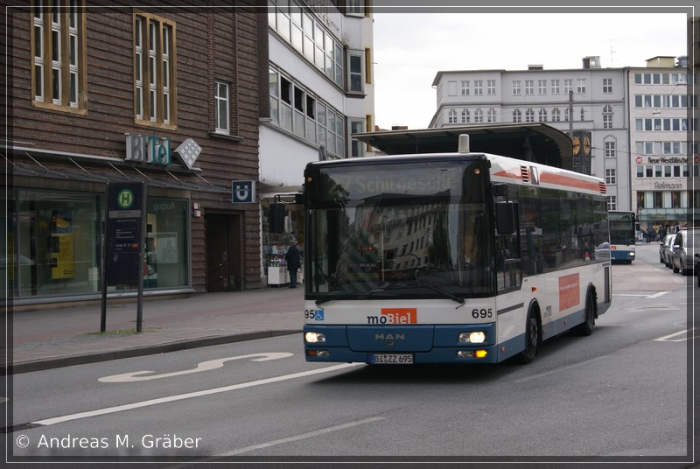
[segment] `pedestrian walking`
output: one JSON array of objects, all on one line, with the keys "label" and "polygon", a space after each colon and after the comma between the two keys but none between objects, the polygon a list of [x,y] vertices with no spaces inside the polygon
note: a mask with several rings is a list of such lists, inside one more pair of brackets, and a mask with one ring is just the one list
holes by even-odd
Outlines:
[{"label": "pedestrian walking", "polygon": [[295,239],[289,242],[289,247],[286,254],[285,253],[285,258],[290,279],[290,284],[289,288],[296,288],[297,282],[297,273],[301,266],[301,259],[300,252],[298,248]]}]

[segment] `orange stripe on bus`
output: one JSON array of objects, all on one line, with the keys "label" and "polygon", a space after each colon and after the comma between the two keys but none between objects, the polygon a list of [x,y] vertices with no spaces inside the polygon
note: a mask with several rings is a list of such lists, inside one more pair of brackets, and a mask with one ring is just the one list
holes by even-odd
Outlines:
[{"label": "orange stripe on bus", "polygon": [[497,173],[494,173],[493,176],[503,177],[510,178],[521,179],[522,177],[521,171],[518,167],[517,169],[503,170]]},{"label": "orange stripe on bus", "polygon": [[585,181],[574,177],[552,173],[545,172],[540,175],[540,182],[545,183],[579,188],[589,190],[596,192],[600,192],[600,187],[598,182]]}]

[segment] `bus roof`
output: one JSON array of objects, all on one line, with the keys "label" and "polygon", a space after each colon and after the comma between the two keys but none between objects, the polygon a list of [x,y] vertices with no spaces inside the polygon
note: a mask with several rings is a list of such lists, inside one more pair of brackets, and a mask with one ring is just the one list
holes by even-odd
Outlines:
[{"label": "bus roof", "polygon": [[309,163],[307,167],[314,166],[320,167],[327,166],[360,166],[370,164],[393,164],[405,162],[427,162],[436,160],[447,161],[471,160],[483,158],[490,161],[490,169],[491,181],[514,184],[535,186],[580,192],[599,195],[606,195],[606,186],[604,181],[600,178],[542,164],[516,159],[509,157],[484,153],[433,153],[429,154],[396,155],[321,161]]}]

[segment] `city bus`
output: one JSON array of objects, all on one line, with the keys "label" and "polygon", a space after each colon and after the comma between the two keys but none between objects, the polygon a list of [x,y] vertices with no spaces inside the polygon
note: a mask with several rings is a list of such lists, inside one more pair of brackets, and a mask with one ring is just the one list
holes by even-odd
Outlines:
[{"label": "city bus", "polygon": [[306,361],[315,362],[363,362],[368,364],[495,363],[510,359],[529,364],[545,340],[571,330],[581,335],[591,335],[596,319],[610,307],[612,291],[608,223],[604,182],[598,178],[532,162],[484,153],[469,153],[468,135],[460,135],[458,153],[368,157],[308,163],[304,171],[303,203],[305,207],[305,303],[303,335]]},{"label": "city bus", "polygon": [[611,244],[610,248],[611,258],[612,262],[626,263],[631,264],[635,258],[636,232],[636,226],[635,213],[630,211],[608,211],[609,220],[610,240]]}]

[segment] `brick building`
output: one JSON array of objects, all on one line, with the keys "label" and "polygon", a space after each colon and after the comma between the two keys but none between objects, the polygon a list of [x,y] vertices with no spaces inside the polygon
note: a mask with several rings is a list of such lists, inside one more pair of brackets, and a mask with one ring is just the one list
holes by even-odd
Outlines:
[{"label": "brick building", "polygon": [[[243,188],[255,188],[259,175],[259,74],[267,51],[259,51],[258,38],[267,34],[266,16],[255,11],[256,1],[242,1],[228,9],[133,8],[127,3],[112,2],[110,7],[91,6],[91,1],[60,2],[63,8],[8,7],[2,17],[9,26],[9,137],[2,151],[10,184],[6,190],[5,273],[6,296],[22,307],[100,299],[102,258],[108,226],[108,186],[146,181],[145,240],[143,275],[145,295],[182,294],[260,288],[260,217],[258,204],[232,202],[232,181],[243,181]],[[135,295],[139,284],[111,280],[107,278],[108,296]]]}]

